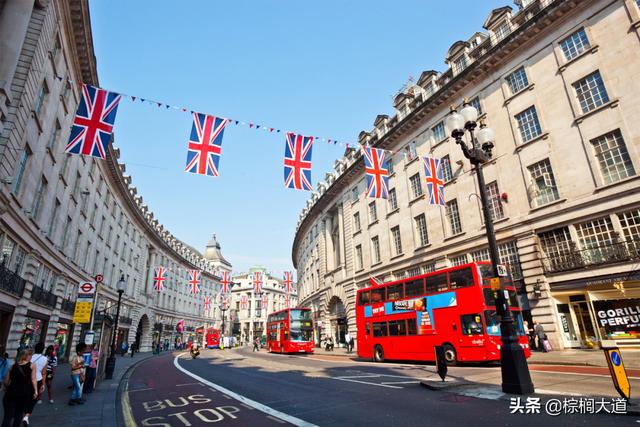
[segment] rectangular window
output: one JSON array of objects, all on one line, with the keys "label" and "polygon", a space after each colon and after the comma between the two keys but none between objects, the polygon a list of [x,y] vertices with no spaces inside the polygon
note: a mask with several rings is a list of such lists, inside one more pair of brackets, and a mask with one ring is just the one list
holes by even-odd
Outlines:
[{"label": "rectangular window", "polygon": [[628,177],[635,175],[635,171],[621,133],[619,129],[591,140],[600,169],[604,184],[608,184],[619,181]]},{"label": "rectangular window", "polygon": [[33,219],[37,220],[43,203],[43,199],[47,191],[47,182],[46,177],[42,176],[39,182],[34,195],[33,203],[31,211],[31,215]]},{"label": "rectangular window", "polygon": [[46,147],[49,151],[53,151],[57,141],[58,141],[61,129],[61,127],[59,122],[56,118],[54,127],[52,131]]},{"label": "rectangular window", "polygon": [[429,263],[424,265],[423,265],[421,269],[423,274],[428,273],[430,273],[436,271],[436,268],[435,263]]},{"label": "rectangular window", "polygon": [[463,335],[483,335],[484,333],[482,324],[482,320],[480,314],[473,314],[469,315],[461,315],[461,327]]},{"label": "rectangular window", "polygon": [[423,192],[421,184],[421,180],[418,172],[410,177],[410,183],[412,194],[412,198],[415,199],[421,196],[422,196]]},{"label": "rectangular window", "polygon": [[447,155],[441,158],[441,166],[443,175],[443,179],[445,183],[449,182],[453,179],[453,175],[450,161],[450,157],[451,156]]},{"label": "rectangular window", "polygon": [[432,293],[446,291],[448,290],[448,286],[447,275],[446,273],[440,273],[426,278],[426,293]]},{"label": "rectangular window", "polygon": [[613,244],[616,240],[610,216],[583,223],[576,225],[576,230],[581,250],[581,257],[584,262],[588,264],[600,263],[608,261],[614,261],[622,255],[624,255],[614,250]]},{"label": "rectangular window", "polygon": [[490,261],[490,257],[489,250],[486,248],[471,252],[471,257],[474,262],[485,261]]},{"label": "rectangular window", "polygon": [[373,323],[373,336],[376,337],[385,337],[388,335],[387,330],[387,323],[385,322],[375,322],[377,323]]},{"label": "rectangular window", "polygon": [[356,268],[358,271],[363,269],[363,257],[362,246],[358,244],[355,248],[356,258]]},{"label": "rectangular window", "polygon": [[574,83],[573,84],[582,112],[582,113],[586,113],[610,101],[599,71],[595,71],[595,72]]},{"label": "rectangular window", "polygon": [[465,264],[468,262],[468,259],[466,254],[462,254],[462,255],[451,257],[450,259],[452,266],[457,266]]},{"label": "rectangular window", "polygon": [[442,121],[438,123],[432,128],[434,139],[436,142],[440,142],[446,138],[446,134],[444,124]]},{"label": "rectangular window", "polygon": [[498,186],[496,180],[486,185],[486,192],[489,204],[490,211],[492,220],[495,221],[504,218],[504,213],[503,208],[500,197]]},{"label": "rectangular window", "polygon": [[389,190],[389,203],[390,211],[394,211],[398,208],[397,197],[395,188],[393,188]]},{"label": "rectangular window", "polygon": [[[449,274],[449,278],[450,288],[454,289],[473,286],[474,285],[473,272],[471,268],[462,268],[462,269],[451,271]],[[466,256],[465,259],[466,262]]]},{"label": "rectangular window", "polygon": [[532,189],[533,191],[532,198],[536,206],[541,206],[559,199],[559,194],[549,160],[545,159],[530,166],[528,168],[532,181]]},{"label": "rectangular window", "polygon": [[458,208],[457,199],[454,199],[446,203],[446,215],[448,222],[451,235],[455,235],[462,232],[462,228]]},{"label": "rectangular window", "polygon": [[391,285],[387,287],[387,296],[386,300],[389,301],[397,300],[405,298],[404,297],[404,284],[399,284],[395,285]]},{"label": "rectangular window", "polygon": [[520,133],[522,143],[532,140],[538,136],[542,133],[535,106],[532,106],[517,115],[516,114],[515,118],[518,124],[518,128]]},{"label": "rectangular window", "polygon": [[583,27],[560,42],[560,46],[567,61],[571,60],[590,48],[590,44],[586,33]]},{"label": "rectangular window", "polygon": [[417,158],[417,152],[416,145],[415,141],[413,141],[404,147],[405,158],[407,161],[411,161]]},{"label": "rectangular window", "polygon": [[425,246],[429,243],[428,241],[428,237],[426,219],[425,214],[418,215],[414,218],[416,229],[416,233],[418,237],[419,246],[421,247]]},{"label": "rectangular window", "polygon": [[66,252],[69,240],[69,228],[71,224],[72,219],[71,218],[67,216],[64,228],[63,228],[61,248],[63,252]]},{"label": "rectangular window", "polygon": [[371,240],[372,246],[372,254],[374,262],[374,264],[379,263],[381,259],[380,250],[379,238],[378,236],[374,236]]},{"label": "rectangular window", "polygon": [[555,259],[561,259],[566,257],[571,253],[572,247],[572,243],[569,231],[567,227],[563,227],[561,228],[541,233],[538,236],[543,251],[547,257],[552,260]]},{"label": "rectangular window", "polygon": [[467,66],[467,63],[466,58],[464,55],[454,61],[454,70],[455,74],[457,74],[463,71]]},{"label": "rectangular window", "polygon": [[401,320],[389,321],[388,323],[389,331],[389,335],[392,336],[404,336],[407,334],[406,325],[406,321],[407,320],[403,319]]},{"label": "rectangular window", "polygon": [[509,24],[508,22],[504,22],[498,26],[494,31],[494,34],[496,39],[496,43],[503,39],[510,33],[510,29]]},{"label": "rectangular window", "polygon": [[415,319],[407,319],[407,335],[417,335],[417,320]]},{"label": "rectangular window", "polygon": [[393,175],[394,171],[393,157],[392,156],[390,152],[389,155],[386,165],[388,170],[388,172],[389,176]]},{"label": "rectangular window", "polygon": [[527,76],[524,67],[521,67],[516,70],[510,74],[506,76],[506,81],[509,87],[510,92],[512,95],[517,93],[528,86],[529,84]]},{"label": "rectangular window", "polygon": [[14,175],[14,180],[12,188],[12,192],[17,196],[19,195],[23,178],[31,152],[29,148],[26,146],[24,150],[23,150]]},{"label": "rectangular window", "polygon": [[68,100],[68,96],[70,92],[71,88],[71,85],[69,81],[67,80],[64,86],[62,96],[65,102]]},{"label": "rectangular window", "polygon": [[377,210],[375,202],[376,201],[369,203],[369,223],[373,223],[378,220],[377,215]]},{"label": "rectangular window", "polygon": [[359,212],[356,212],[353,216],[353,220],[354,232],[357,232],[361,230],[361,225]]},{"label": "rectangular window", "polygon": [[394,226],[391,230],[395,251],[395,255],[398,255],[402,254],[402,247],[400,231],[399,226]]},{"label": "rectangular window", "polygon": [[514,280],[518,280],[523,278],[519,257],[517,250],[517,246],[515,241],[511,241],[498,245],[498,250],[501,263],[506,265],[510,272]]},{"label": "rectangular window", "polygon": [[410,282],[405,283],[405,295],[407,298],[415,296],[420,296],[425,293],[424,286],[424,279],[415,280]]},{"label": "rectangular window", "polygon": [[624,239],[629,242],[632,241],[636,241],[636,244],[640,245],[640,209],[634,210],[617,214],[619,220],[624,234]]},{"label": "rectangular window", "polygon": [[49,219],[49,221],[47,229],[47,233],[50,239],[53,239],[56,230],[57,220],[58,215],[61,204],[59,200],[56,198],[53,209],[52,214]]},{"label": "rectangular window", "polygon": [[477,109],[479,115],[482,115],[483,113],[483,112],[479,97],[477,96],[471,100],[470,103],[471,105]]},{"label": "rectangular window", "polygon": [[82,243],[82,232],[78,231],[77,237],[75,243],[73,254],[73,260],[77,262],[80,251],[80,250]]},{"label": "rectangular window", "polygon": [[356,202],[357,201],[359,196],[358,188],[357,186],[353,188],[351,192],[351,198],[352,202]]},{"label": "rectangular window", "polygon": [[36,102],[34,106],[34,111],[37,115],[38,114],[42,108],[46,100],[47,94],[48,96],[49,90],[46,81],[43,81],[37,96]]}]

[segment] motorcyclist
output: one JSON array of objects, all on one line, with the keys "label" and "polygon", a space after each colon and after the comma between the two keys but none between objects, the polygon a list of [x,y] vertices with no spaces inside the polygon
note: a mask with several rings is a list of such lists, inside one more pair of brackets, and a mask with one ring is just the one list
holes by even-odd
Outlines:
[{"label": "motorcyclist", "polygon": [[200,354],[198,346],[194,344],[194,346],[193,344],[190,351],[192,358],[194,358],[194,359]]}]

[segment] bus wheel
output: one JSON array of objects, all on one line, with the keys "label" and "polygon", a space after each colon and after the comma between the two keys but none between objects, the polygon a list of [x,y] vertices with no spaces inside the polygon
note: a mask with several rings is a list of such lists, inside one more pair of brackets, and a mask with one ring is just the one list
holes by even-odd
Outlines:
[{"label": "bus wheel", "polygon": [[374,361],[377,362],[384,362],[384,352],[383,348],[379,345],[376,345],[374,348]]},{"label": "bus wheel", "polygon": [[455,348],[449,344],[445,344],[443,345],[444,349],[445,360],[448,366],[456,366],[457,364],[457,354]]}]

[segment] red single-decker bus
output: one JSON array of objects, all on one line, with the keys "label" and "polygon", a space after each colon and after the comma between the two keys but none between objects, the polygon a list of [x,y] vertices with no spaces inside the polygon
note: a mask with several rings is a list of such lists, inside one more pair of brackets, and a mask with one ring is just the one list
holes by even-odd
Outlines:
[{"label": "red single-decker bus", "polygon": [[[487,262],[474,262],[396,281],[381,285],[358,290],[356,312],[358,356],[380,362],[386,359],[405,360],[435,361],[435,346],[444,346],[446,362],[452,365],[458,362],[483,362],[500,360],[500,320],[496,313],[494,295],[490,288],[488,279],[492,276],[491,264]],[[521,312],[513,284],[508,277],[502,277],[503,291],[507,293],[510,307],[519,341],[527,358],[531,352],[524,330]]]},{"label": "red single-decker bus", "polygon": [[215,348],[219,348],[220,346],[220,337],[218,329],[213,328],[209,328],[207,329],[206,338],[206,347],[210,349]]},{"label": "red single-decker bus", "polygon": [[311,314],[311,310],[307,308],[290,308],[270,314],[267,320],[267,348],[269,352],[292,353],[314,353],[313,330]]}]

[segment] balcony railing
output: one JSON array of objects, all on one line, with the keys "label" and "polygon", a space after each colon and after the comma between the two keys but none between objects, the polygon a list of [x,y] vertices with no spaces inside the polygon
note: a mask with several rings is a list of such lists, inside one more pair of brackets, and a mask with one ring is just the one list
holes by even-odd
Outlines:
[{"label": "balcony railing", "polygon": [[25,280],[16,273],[8,269],[4,264],[5,263],[0,263],[0,289],[1,289],[16,296],[21,297],[23,293],[25,286]]},{"label": "balcony railing", "polygon": [[31,300],[37,303],[51,308],[55,308],[58,297],[53,293],[42,288],[34,285],[31,295]]},{"label": "balcony railing", "polygon": [[63,299],[61,303],[61,311],[70,314],[74,312],[75,306],[75,301],[68,299]]},{"label": "balcony railing", "polygon": [[640,240],[617,242],[586,249],[570,249],[552,257],[542,258],[543,266],[546,273],[553,273],[581,269],[587,267],[613,263],[630,261],[640,259]]}]

